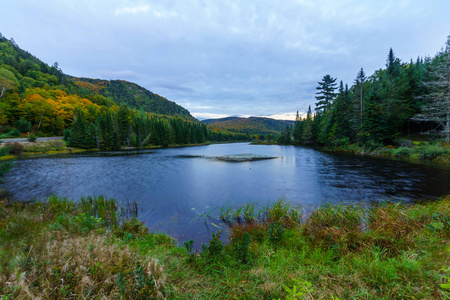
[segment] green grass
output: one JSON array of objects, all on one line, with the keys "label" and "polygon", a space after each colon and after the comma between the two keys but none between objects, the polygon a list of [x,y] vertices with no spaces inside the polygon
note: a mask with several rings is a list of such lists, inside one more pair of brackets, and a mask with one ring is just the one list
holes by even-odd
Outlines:
[{"label": "green grass", "polygon": [[0,206],[0,299],[26,299],[37,297],[44,299],[99,299],[103,297],[110,299],[378,299],[449,299],[450,253],[450,196],[432,202],[412,205],[384,203],[370,208],[325,204],[304,218],[301,209],[281,200],[263,207],[251,202],[236,208],[224,206],[219,216],[229,224],[229,243],[224,246],[215,232],[201,252],[194,251],[187,242],[185,247],[177,247],[170,236],[150,232],[136,217],[137,207],[132,203],[123,208],[115,201],[104,197],[88,198],[75,202],[52,196],[44,203],[10,203],[4,200]]},{"label": "green grass", "polygon": [[411,147],[394,147],[390,145],[373,149],[369,151],[362,151],[364,149],[355,144],[345,145],[335,148],[329,150],[333,151],[356,154],[362,154],[404,160],[414,163],[430,164],[434,166],[445,168],[450,168],[450,144],[440,141],[411,141]]}]

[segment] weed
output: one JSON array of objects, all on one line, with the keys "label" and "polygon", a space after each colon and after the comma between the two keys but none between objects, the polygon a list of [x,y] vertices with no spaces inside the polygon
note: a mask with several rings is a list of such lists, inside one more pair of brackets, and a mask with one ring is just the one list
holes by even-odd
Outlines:
[{"label": "weed", "polygon": [[223,255],[223,247],[224,249],[223,243],[220,239],[221,231],[219,230],[217,234],[214,232],[212,232],[212,237],[209,242],[208,247],[206,244],[202,244],[202,255],[205,259],[210,260],[214,260],[221,259]]},{"label": "weed", "polygon": [[440,284],[440,287],[447,296],[450,296],[450,267],[446,268],[444,267],[440,269],[446,274],[449,276],[443,276],[443,280],[444,279],[448,282]]},{"label": "weed", "polygon": [[272,222],[274,223],[270,223],[268,227],[268,238],[270,242],[274,245],[278,245],[280,244],[284,234],[285,230],[280,222]]},{"label": "weed", "polygon": [[240,263],[245,264],[249,263],[251,260],[250,248],[251,238],[250,234],[246,231],[241,237],[233,241],[233,247],[236,257]]},{"label": "weed", "polygon": [[283,285],[283,287],[287,294],[286,298],[287,300],[304,299],[305,296],[306,298],[307,299],[313,299],[313,297],[311,293],[315,290],[312,289],[312,285],[310,282],[306,281],[302,281],[297,279],[293,279],[293,281],[297,284],[294,284],[292,288],[287,287],[289,286]]},{"label": "weed", "polygon": [[184,242],[184,248],[185,246],[189,259],[188,257],[188,261],[192,263],[196,261],[197,251],[193,251],[194,240],[192,238],[191,240]]},{"label": "weed", "polygon": [[81,206],[81,210],[87,214],[87,215],[92,216],[96,218],[100,218],[104,220],[106,225],[110,226],[114,226],[118,225],[119,221],[117,214],[117,205],[115,199],[108,199],[102,195],[97,197],[93,197],[81,198],[80,204]]}]

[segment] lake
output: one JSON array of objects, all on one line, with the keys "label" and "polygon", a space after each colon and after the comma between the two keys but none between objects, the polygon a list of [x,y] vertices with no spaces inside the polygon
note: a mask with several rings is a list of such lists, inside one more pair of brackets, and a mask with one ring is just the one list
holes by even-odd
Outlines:
[{"label": "lake", "polygon": [[[238,206],[249,201],[266,204],[283,198],[308,210],[325,202],[366,205],[383,200],[410,202],[438,197],[450,193],[450,171],[402,162],[366,157],[332,154],[301,147],[270,145],[251,145],[247,143],[232,144],[217,144],[205,146],[136,151],[96,152],[16,160],[12,170],[5,177],[4,189],[10,192],[13,199],[27,201],[33,199],[42,200],[53,194],[76,200],[89,195],[105,195],[124,203],[128,200],[137,202],[142,211],[139,217],[150,229],[169,234],[181,242],[194,238],[197,245],[208,240],[211,230],[221,226],[227,228],[216,219],[212,218],[205,223],[203,218],[198,217],[212,211],[210,216],[216,216],[223,205]],[[232,162],[215,160],[210,157],[236,154],[273,155],[276,159],[242,162]]]}]

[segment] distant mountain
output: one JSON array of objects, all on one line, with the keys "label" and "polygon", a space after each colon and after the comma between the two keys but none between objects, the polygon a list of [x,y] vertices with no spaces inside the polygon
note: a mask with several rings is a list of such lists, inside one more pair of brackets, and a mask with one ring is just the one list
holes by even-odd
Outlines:
[{"label": "distant mountain", "polygon": [[201,121],[202,123],[233,132],[237,133],[258,134],[277,134],[285,130],[286,125],[293,125],[296,123],[294,121],[282,120],[277,120],[268,118],[260,117],[251,117],[247,118],[237,117],[226,117],[228,118],[213,119],[209,119]]},{"label": "distant mountain", "polygon": [[105,80],[85,78],[70,77],[76,85],[82,88],[101,95],[112,100],[117,104],[126,103],[131,108],[157,114],[175,116],[179,116],[187,119],[194,120],[189,111],[177,104],[134,83],[121,80]]}]

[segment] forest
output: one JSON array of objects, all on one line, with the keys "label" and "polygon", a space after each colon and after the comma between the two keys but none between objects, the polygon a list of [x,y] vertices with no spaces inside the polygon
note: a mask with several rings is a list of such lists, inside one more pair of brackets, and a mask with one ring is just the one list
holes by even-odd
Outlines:
[{"label": "forest", "polygon": [[64,74],[56,62],[51,67],[18,46],[12,38],[8,40],[0,34],[0,118],[1,138],[26,136],[30,133],[38,136],[63,135],[70,146],[84,148],[116,149],[122,146],[145,146],[150,145],[167,146],[173,144],[194,144],[212,141],[249,140],[249,136],[245,134],[234,134],[220,129],[208,128],[192,117],[187,110],[176,104],[133,83],[119,80],[103,80],[75,77]]},{"label": "forest", "polygon": [[325,75],[318,83],[314,111],[309,107],[306,116],[302,118],[297,111],[296,125],[286,127],[278,142],[282,144],[311,145],[333,148],[344,147],[350,144],[356,144],[366,149],[374,149],[387,145],[399,146],[402,137],[417,137],[423,139],[437,139],[444,138],[448,144],[450,131],[450,35],[444,47],[433,57],[417,58],[417,61],[402,62],[390,48],[384,69],[380,69],[370,76],[366,75],[363,68],[359,70],[353,83],[350,87],[341,81],[337,84],[337,79],[329,75]]},{"label": "forest", "polygon": [[245,133],[258,136],[258,138],[267,136],[271,135],[274,136],[278,136],[281,131],[282,133],[287,124],[293,125],[294,121],[279,120],[263,117],[250,117],[246,118],[240,117],[225,117],[227,118],[216,119],[212,119],[202,120],[202,123],[210,125],[214,125],[216,127],[224,129],[231,132],[241,133]]}]

